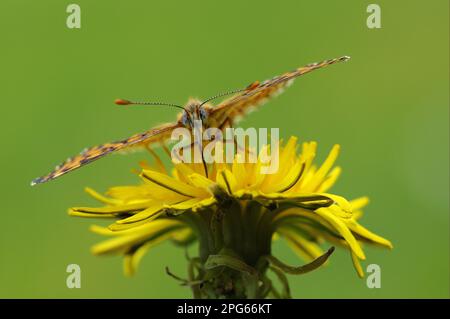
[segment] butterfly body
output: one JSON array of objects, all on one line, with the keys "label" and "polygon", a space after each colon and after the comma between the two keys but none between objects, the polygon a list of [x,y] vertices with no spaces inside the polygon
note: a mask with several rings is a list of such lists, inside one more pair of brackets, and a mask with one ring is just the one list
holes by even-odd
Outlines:
[{"label": "butterfly body", "polygon": [[[162,125],[119,141],[108,143],[86,149],[78,155],[68,159],[46,175],[32,180],[31,185],[47,182],[114,152],[142,146],[146,146],[169,139],[174,129],[181,127],[192,128],[195,121],[201,121],[204,129],[211,127],[222,129],[232,126],[241,118],[269,99],[279,94],[292,83],[295,78],[312,71],[339,62],[348,61],[348,56],[341,57],[307,65],[262,82],[255,81],[243,89],[216,96],[203,102],[197,99],[189,99],[188,103],[183,107],[177,105],[160,103],[142,103],[119,99],[115,103],[119,105],[141,104],[164,105],[174,106],[184,110],[179,114],[176,122]],[[238,93],[215,106],[207,103],[215,98],[230,94],[231,93]]]}]

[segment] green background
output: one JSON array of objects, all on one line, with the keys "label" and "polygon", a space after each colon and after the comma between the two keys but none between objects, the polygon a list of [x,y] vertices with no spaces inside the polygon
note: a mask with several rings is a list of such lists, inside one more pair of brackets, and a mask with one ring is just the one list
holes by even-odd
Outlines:
[{"label": "green background", "polygon": [[[382,289],[368,289],[365,282],[356,276],[347,252],[338,249],[329,266],[308,275],[290,278],[293,295],[300,298],[378,298],[449,297],[449,9],[448,1],[377,1],[382,10],[382,29],[368,29],[366,7],[371,1],[95,1],[80,0],[82,25],[80,30],[70,30],[65,25],[67,1],[38,1],[2,0],[0,4],[0,86],[2,150],[1,154],[0,297],[126,298],[189,297],[191,292],[164,274],[164,265],[181,276],[186,272],[183,251],[167,243],[157,247],[144,258],[137,275],[132,279],[123,277],[121,257],[93,257],[88,248],[102,238],[88,232],[88,226],[96,221],[70,217],[65,213],[69,206],[95,204],[82,190],[85,185],[103,191],[109,187],[138,181],[130,171],[139,160],[148,157],[145,153],[122,156],[111,156],[53,182],[31,188],[30,180],[47,172],[57,163],[87,146],[121,138],[175,118],[175,110],[163,108],[118,108],[111,102],[118,97],[185,103],[189,96],[208,97],[222,91],[242,87],[255,80],[263,80],[308,63],[343,55],[351,55],[351,61],[318,71],[301,78],[287,91],[242,122],[243,127],[279,127],[281,136],[297,135],[302,140],[317,140],[321,161],[334,143],[343,145],[338,163],[344,172],[333,191],[348,198],[369,194],[371,202],[362,221],[365,226],[391,240],[395,247],[392,251],[367,248],[367,263],[380,264],[382,272]],[[82,270],[81,289],[67,289],[66,284],[66,266],[71,263],[79,264]],[[274,248],[280,259],[299,265],[299,259],[279,241]]]}]

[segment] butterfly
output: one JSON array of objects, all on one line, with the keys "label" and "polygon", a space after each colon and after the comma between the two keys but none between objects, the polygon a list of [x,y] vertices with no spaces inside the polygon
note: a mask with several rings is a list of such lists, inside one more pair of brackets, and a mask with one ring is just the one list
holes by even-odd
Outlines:
[{"label": "butterfly", "polygon": [[[348,55],[336,58],[309,64],[263,82],[255,81],[243,89],[223,93],[212,97],[204,101],[196,99],[190,99],[184,107],[175,104],[152,102],[134,102],[120,98],[114,102],[119,105],[164,105],[179,108],[183,111],[178,115],[177,122],[161,125],[146,131],[121,140],[92,147],[86,149],[79,154],[66,160],[49,173],[32,181],[31,185],[47,182],[92,162],[114,152],[139,147],[147,147],[152,144],[170,139],[173,130],[180,127],[190,128],[194,126],[194,121],[200,121],[205,128],[214,127],[221,129],[232,126],[241,118],[273,96],[278,95],[298,77],[302,75],[332,64],[349,60]],[[231,94],[235,94],[214,107],[210,102],[215,99]]]}]

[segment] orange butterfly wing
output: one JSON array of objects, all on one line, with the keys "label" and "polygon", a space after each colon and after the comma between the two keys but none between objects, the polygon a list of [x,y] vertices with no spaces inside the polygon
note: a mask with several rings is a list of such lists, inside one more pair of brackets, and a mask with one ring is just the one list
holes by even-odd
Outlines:
[{"label": "orange butterfly wing", "polygon": [[60,165],[56,167],[53,171],[46,175],[35,179],[31,183],[31,185],[35,185],[39,183],[43,183],[54,179],[87,164],[92,162],[109,154],[117,151],[150,144],[155,142],[164,140],[170,137],[171,134],[174,129],[181,126],[180,122],[179,123],[163,125],[139,134],[137,134],[125,139],[92,147],[85,150],[77,156],[68,159]]},{"label": "orange butterfly wing", "polygon": [[210,110],[212,117],[216,123],[222,123],[228,120],[234,123],[240,117],[245,115],[255,107],[260,105],[268,99],[282,92],[283,89],[291,84],[293,80],[297,77],[323,67],[339,62],[347,61],[350,58],[347,56],[341,57],[307,65],[281,75],[261,83],[258,81],[251,83],[243,92],[232,97],[222,102]]}]

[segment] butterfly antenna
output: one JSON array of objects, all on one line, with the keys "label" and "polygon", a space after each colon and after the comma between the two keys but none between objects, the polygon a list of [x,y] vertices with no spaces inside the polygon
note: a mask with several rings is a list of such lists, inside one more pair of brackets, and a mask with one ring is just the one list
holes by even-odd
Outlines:
[{"label": "butterfly antenna", "polygon": [[113,102],[117,105],[152,105],[167,106],[179,108],[185,110],[182,106],[170,103],[158,102],[148,102],[132,101],[124,99],[117,99]]},{"label": "butterfly antenna", "polygon": [[202,102],[200,106],[201,106],[217,98],[218,98],[232,94],[239,93],[247,90],[249,88],[247,87],[243,89],[241,89],[235,90],[222,93],[219,94],[209,98]]}]

